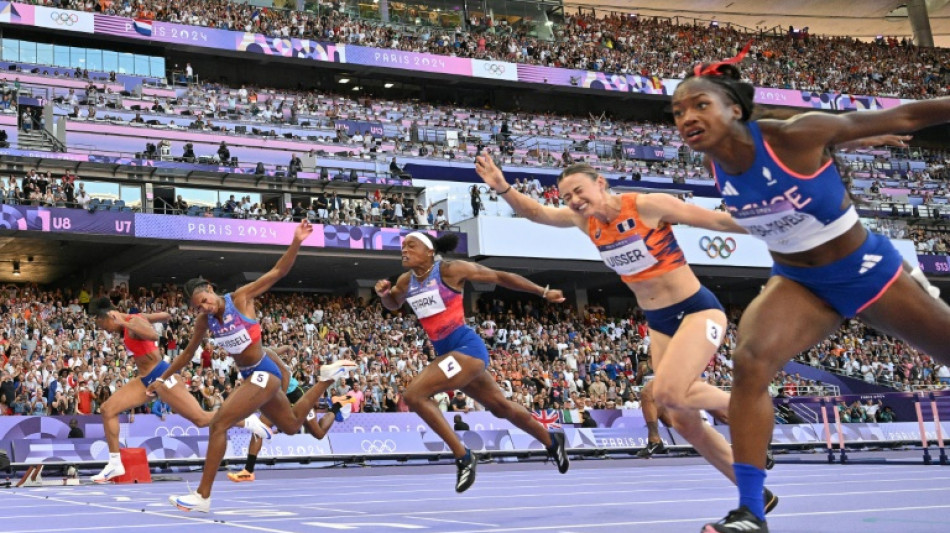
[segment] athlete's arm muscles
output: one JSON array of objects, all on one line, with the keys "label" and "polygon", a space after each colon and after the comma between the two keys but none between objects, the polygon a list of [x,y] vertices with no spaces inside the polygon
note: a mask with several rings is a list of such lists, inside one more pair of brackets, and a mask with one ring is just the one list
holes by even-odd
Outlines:
[{"label": "athlete's arm muscles", "polygon": [[544,295],[546,289],[517,274],[490,269],[479,264],[466,261],[443,262],[442,271],[445,282],[451,286],[461,288],[465,280],[474,282],[493,283],[506,288],[540,296]]},{"label": "athlete's arm muscles", "polygon": [[207,315],[201,314],[196,318],[191,338],[188,344],[170,364],[170,368],[165,371],[161,377],[164,380],[176,373],[189,364],[204,337],[208,330]]},{"label": "athlete's arm muscles", "polygon": [[526,195],[522,194],[508,184],[502,172],[495,164],[490,155],[486,153],[476,157],[476,171],[486,184],[495,189],[499,197],[503,198],[513,209],[518,215],[537,223],[559,227],[569,227],[578,225],[572,213],[567,209],[542,206],[539,202]]},{"label": "athlete's arm muscles", "polygon": [[649,223],[653,221],[675,224],[683,224],[718,231],[736,233],[747,233],[745,229],[738,225],[728,213],[711,210],[685,202],[671,195],[662,193],[642,194],[637,197],[637,208],[645,222]]},{"label": "athlete's arm muscles", "polygon": [[795,146],[819,146],[836,145],[864,138],[894,133],[904,133],[916,131],[929,126],[950,122],[950,96],[937,99],[924,100],[901,105],[887,110],[852,112],[839,115],[819,112],[809,112],[783,122],[778,130],[783,139]]},{"label": "athlete's arm muscles", "polygon": [[312,233],[313,227],[304,219],[295,231],[293,240],[286,251],[277,262],[273,268],[256,280],[237,289],[232,297],[242,313],[246,310],[236,301],[240,299],[244,303],[253,299],[269,290],[275,283],[287,275],[293,267],[300,248],[303,241]]},{"label": "athlete's arm muscles", "polygon": [[123,324],[124,327],[132,333],[134,338],[145,340],[154,341],[160,340],[157,332],[148,320],[138,315],[131,315],[131,319]]}]

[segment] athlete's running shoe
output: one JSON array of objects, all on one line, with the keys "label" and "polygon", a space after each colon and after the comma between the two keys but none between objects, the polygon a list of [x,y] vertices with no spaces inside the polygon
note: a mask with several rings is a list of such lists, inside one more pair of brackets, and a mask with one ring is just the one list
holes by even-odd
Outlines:
[{"label": "athlete's running shoe", "polygon": [[569,458],[566,451],[566,441],[564,433],[558,432],[551,432],[552,446],[547,449],[548,455],[555,463],[560,473],[563,474],[568,471],[570,464]]},{"label": "athlete's running shoe", "polygon": [[347,377],[349,372],[354,371],[358,366],[354,361],[346,360],[341,360],[333,363],[321,366],[320,370],[319,381],[335,381],[339,379]]},{"label": "athlete's running shoe", "polygon": [[110,461],[103,469],[100,473],[91,477],[91,481],[98,483],[104,483],[112,481],[116,477],[124,475],[125,473],[124,465],[120,461]]},{"label": "athlete's running shoe", "polygon": [[466,457],[456,459],[457,475],[456,492],[461,493],[467,490],[474,483],[476,476],[477,459],[469,449]]},{"label": "athlete's running shoe", "polygon": [[768,489],[764,487],[763,494],[764,501],[765,507],[765,513],[769,513],[778,505],[779,501],[779,497],[774,494]]},{"label": "athlete's running shoe", "polygon": [[649,458],[656,454],[664,454],[668,451],[666,447],[661,440],[657,442],[648,442],[647,446],[642,449],[637,453],[637,457],[642,458]]},{"label": "athlete's running shoe", "polygon": [[195,492],[192,492],[187,495],[181,496],[170,496],[169,501],[179,509],[183,511],[194,511],[207,513],[210,512],[210,508],[211,498],[204,498]]},{"label": "athlete's running shoe", "polygon": [[264,440],[270,440],[273,435],[272,429],[263,423],[256,414],[250,414],[244,421],[244,427],[258,437]]},{"label": "athlete's running shoe", "polygon": [[776,463],[775,462],[773,451],[770,443],[767,453],[766,461],[765,466],[766,470],[770,470],[773,469]]},{"label": "athlete's running shoe", "polygon": [[253,482],[255,479],[255,474],[246,470],[241,471],[236,473],[232,472],[227,473],[227,477],[233,482]]},{"label": "athlete's running shoe", "polygon": [[715,523],[706,524],[702,529],[700,533],[768,533],[768,528],[766,522],[757,518],[746,506],[740,506],[739,508],[732,511],[723,519]]}]

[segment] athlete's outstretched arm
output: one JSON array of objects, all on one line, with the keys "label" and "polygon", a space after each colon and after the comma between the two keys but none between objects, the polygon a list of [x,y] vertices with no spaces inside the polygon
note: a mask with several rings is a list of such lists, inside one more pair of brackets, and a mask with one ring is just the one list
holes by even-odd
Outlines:
[{"label": "athlete's outstretched arm", "polygon": [[718,231],[736,233],[748,233],[745,229],[738,225],[727,212],[715,211],[685,202],[671,195],[663,193],[653,193],[651,194],[640,194],[637,198],[637,207],[643,219],[648,222],[654,220],[674,224],[683,224]]},{"label": "athlete's outstretched arm", "polygon": [[294,264],[302,242],[313,232],[313,228],[308,221],[304,220],[298,226],[295,231],[293,240],[287,250],[272,269],[256,280],[237,289],[232,296],[235,300],[241,299],[245,300],[254,298],[266,292],[278,281],[289,273]]},{"label": "athlete's outstretched arm", "polygon": [[160,312],[158,313],[142,313],[136,316],[140,316],[146,320],[150,323],[164,323],[168,322],[171,318],[171,314],[167,312]]},{"label": "athlete's outstretched arm", "polygon": [[126,329],[133,333],[134,337],[139,339],[153,341],[158,341],[159,337],[158,333],[147,319],[138,315],[131,315],[131,319],[123,324]]},{"label": "athlete's outstretched arm", "polygon": [[838,145],[864,138],[895,133],[906,133],[915,131],[934,125],[950,122],[950,96],[904,104],[887,110],[852,112],[838,115],[818,112],[809,112],[786,121],[782,124],[780,130],[782,137],[792,145],[801,147]]},{"label": "athlete's outstretched arm", "polygon": [[465,280],[476,282],[491,283],[510,289],[537,295],[550,302],[559,303],[566,301],[562,291],[539,286],[525,277],[512,273],[491,269],[478,264],[465,261],[443,262],[442,273],[446,283],[453,287],[461,286]]},{"label": "athlete's outstretched arm", "polygon": [[537,201],[526,195],[520,193],[508,184],[502,172],[495,164],[489,154],[484,154],[476,157],[476,171],[486,184],[493,188],[513,209],[518,215],[537,223],[559,227],[571,227],[579,225],[572,212],[568,209],[543,206]]},{"label": "athlete's outstretched arm", "polygon": [[157,390],[158,383],[167,379],[178,372],[190,363],[196,351],[208,330],[207,315],[203,314],[199,314],[195,321],[191,339],[188,344],[170,364],[169,368],[162,374],[161,379],[154,382],[149,387],[149,391],[153,391]]}]

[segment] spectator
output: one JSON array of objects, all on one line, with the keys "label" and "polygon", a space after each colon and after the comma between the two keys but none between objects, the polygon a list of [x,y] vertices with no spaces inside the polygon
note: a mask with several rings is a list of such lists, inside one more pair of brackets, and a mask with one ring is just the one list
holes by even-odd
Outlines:
[{"label": "spectator", "polygon": [[85,437],[83,430],[79,427],[77,419],[72,418],[69,423],[70,430],[68,434],[67,438],[74,439],[81,439]]},{"label": "spectator", "polygon": [[469,425],[463,420],[461,414],[456,414],[454,417],[454,431],[469,431],[470,429]]}]

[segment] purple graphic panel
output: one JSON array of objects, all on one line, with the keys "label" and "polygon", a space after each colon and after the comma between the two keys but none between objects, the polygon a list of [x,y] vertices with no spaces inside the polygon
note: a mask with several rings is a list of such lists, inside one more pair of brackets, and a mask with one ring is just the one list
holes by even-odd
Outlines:
[{"label": "purple graphic panel", "polygon": [[923,272],[929,275],[938,275],[945,276],[950,275],[950,256],[940,255],[918,255],[919,266]]},{"label": "purple graphic panel", "polygon": [[130,212],[106,211],[99,211],[92,213],[82,209],[53,208],[13,205],[3,204],[0,208],[0,229],[27,231],[56,232],[113,235],[134,235],[134,214]]},{"label": "purple graphic panel", "polygon": [[453,75],[472,76],[472,64],[470,59],[439,55],[409,52],[397,50],[381,49],[349,45],[345,49],[345,63],[352,64],[386,67]]},{"label": "purple graphic panel", "polygon": [[665,147],[659,146],[654,146],[636,145],[627,143],[623,143],[623,148],[625,157],[631,159],[646,160],[651,161],[672,160],[677,158],[675,147],[672,154],[667,154]]},{"label": "purple graphic panel", "polygon": [[366,434],[356,433],[331,433],[328,437],[334,454],[352,454],[356,455],[369,454],[418,453],[424,453],[429,451],[423,442],[421,434],[416,432],[387,432]]},{"label": "purple graphic panel", "polygon": [[384,133],[383,124],[377,121],[363,121],[357,120],[341,119],[334,122],[336,129],[343,128],[347,135],[351,136],[357,133],[364,134],[369,134],[378,137],[382,137]]}]

